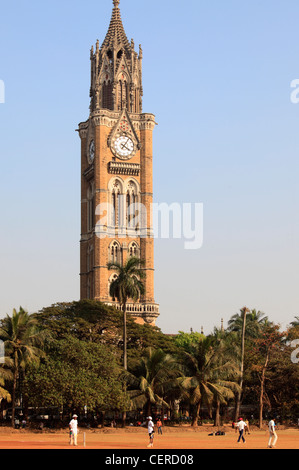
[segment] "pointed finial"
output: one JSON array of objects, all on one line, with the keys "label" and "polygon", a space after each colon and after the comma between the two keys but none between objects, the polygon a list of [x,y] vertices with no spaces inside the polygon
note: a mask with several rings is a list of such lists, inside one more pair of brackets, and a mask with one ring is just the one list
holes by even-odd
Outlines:
[{"label": "pointed finial", "polygon": [[114,7],[117,8],[119,6],[120,0],[113,0]]}]

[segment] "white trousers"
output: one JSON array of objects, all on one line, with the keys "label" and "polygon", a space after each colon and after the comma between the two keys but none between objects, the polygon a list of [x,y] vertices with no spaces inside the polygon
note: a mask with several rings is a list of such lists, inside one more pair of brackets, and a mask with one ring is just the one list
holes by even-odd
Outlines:
[{"label": "white trousers", "polygon": [[72,444],[76,446],[77,446],[77,433],[72,432],[70,438],[70,445],[72,445]]},{"label": "white trousers", "polygon": [[275,446],[277,441],[278,437],[275,431],[273,433],[271,432],[269,433],[269,437],[268,446],[272,446],[271,445]]}]

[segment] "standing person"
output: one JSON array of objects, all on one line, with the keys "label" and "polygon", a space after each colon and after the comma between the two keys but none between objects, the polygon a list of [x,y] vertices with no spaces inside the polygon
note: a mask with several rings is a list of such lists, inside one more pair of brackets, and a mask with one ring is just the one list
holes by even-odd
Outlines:
[{"label": "standing person", "polygon": [[250,434],[250,431],[249,422],[247,418],[245,421],[246,426],[245,429],[245,435],[246,433]]},{"label": "standing person", "polygon": [[161,434],[162,436],[162,422],[160,418],[159,418],[157,422],[158,434]]},{"label": "standing person", "polygon": [[244,429],[246,428],[246,424],[241,417],[240,419],[239,417],[239,421],[236,426],[239,431],[239,437],[237,442],[240,442],[241,438],[244,443],[245,443],[245,439],[243,433],[244,435]]},{"label": "standing person", "polygon": [[153,447],[154,431],[154,424],[150,415],[147,419],[148,421],[148,432],[150,441],[148,446],[146,447]]},{"label": "standing person", "polygon": [[[268,448],[275,448],[275,447],[278,437],[275,430],[275,419],[271,419],[269,422],[269,435]],[[273,444],[272,442],[273,439]]]},{"label": "standing person", "polygon": [[73,415],[72,419],[69,424],[70,436],[70,445],[78,446],[77,445],[78,426],[78,422],[77,420],[78,416],[76,415],[77,414]]}]

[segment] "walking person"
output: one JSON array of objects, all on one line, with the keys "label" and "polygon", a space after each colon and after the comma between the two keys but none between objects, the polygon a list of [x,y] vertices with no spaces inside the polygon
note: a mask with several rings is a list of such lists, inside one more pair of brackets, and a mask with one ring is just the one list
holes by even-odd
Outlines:
[{"label": "walking person", "polygon": [[158,435],[159,434],[163,435],[162,434],[162,422],[160,418],[159,418],[157,422]]},{"label": "walking person", "polygon": [[246,425],[245,430],[245,434],[248,434],[246,433],[250,434],[250,428],[248,419],[246,419],[245,422]]},{"label": "walking person", "polygon": [[69,424],[70,436],[70,445],[78,446],[77,445],[78,425],[78,421],[77,420],[78,416],[75,414],[74,414]]},{"label": "walking person", "polygon": [[239,437],[237,442],[239,443],[242,438],[243,443],[245,443],[246,442],[243,434],[246,427],[246,423],[244,422],[242,418],[239,418],[239,420],[236,426],[239,432]]},{"label": "walking person", "polygon": [[278,437],[276,432],[275,429],[276,424],[275,423],[275,419],[271,419],[269,422],[268,427],[269,425],[269,435],[268,448],[275,448],[275,447]]},{"label": "walking person", "polygon": [[154,424],[150,415],[147,419],[148,421],[148,432],[150,441],[148,446],[146,447],[153,447],[154,431]]}]

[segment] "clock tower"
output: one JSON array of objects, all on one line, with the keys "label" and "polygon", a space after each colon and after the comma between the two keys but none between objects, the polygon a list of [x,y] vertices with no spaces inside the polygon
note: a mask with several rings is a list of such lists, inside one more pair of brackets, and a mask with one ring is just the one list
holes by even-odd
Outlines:
[{"label": "clock tower", "polygon": [[88,120],[79,124],[78,130],[81,141],[81,229],[80,252],[80,299],[95,299],[120,309],[118,302],[109,296],[109,286],[117,274],[107,268],[107,262],[125,263],[130,256],[139,257],[144,261],[145,279],[145,294],[136,302],[128,301],[127,311],[139,324],[148,323],[154,326],[159,313],[159,308],[154,299],[154,241],[152,229],[153,177],[152,166],[153,157],[152,142],[152,135],[155,124],[155,115],[142,112],[142,48],[136,53],[133,39],[129,41],[124,30],[119,7],[119,0],[113,0],[112,16],[106,36],[101,46],[98,41],[90,53],[91,67],[90,111]]}]

